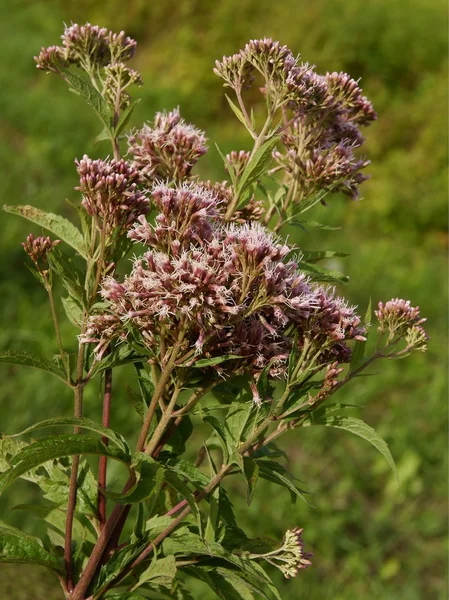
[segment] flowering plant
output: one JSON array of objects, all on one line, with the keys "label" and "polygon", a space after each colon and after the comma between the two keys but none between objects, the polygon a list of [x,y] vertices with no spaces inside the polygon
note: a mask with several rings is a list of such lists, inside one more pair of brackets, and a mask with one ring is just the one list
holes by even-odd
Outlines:
[{"label": "flowering plant", "polygon": [[[306,499],[286,469],[275,441],[288,430],[320,424],[347,430],[371,442],[396,470],[388,447],[369,425],[344,413],[348,405],[329,402],[330,397],[379,358],[393,359],[426,349],[427,337],[419,310],[400,298],[379,304],[376,350],[367,356],[366,342],[371,326],[371,309],[363,320],[332,287],[345,277],[318,264],[334,252],[304,252],[285,243],[278,233],[291,222],[307,229],[318,225],[302,219],[305,211],[339,191],[356,198],[368,161],[357,154],[364,141],[360,131],[377,116],[356,82],[344,73],[319,74],[277,42],[267,39],[251,41],[239,53],[216,62],[215,72],[234,93],[228,104],[253,140],[252,151],[234,151],[222,157],[228,180],[220,182],[200,181],[193,168],[208,149],[205,134],[182,119],[178,109],[158,113],[153,121],[125,136],[124,132],[135,106],[128,89],[143,82],[139,74],[127,65],[137,45],[133,39],[90,24],[66,26],[61,45],[43,49],[36,59],[38,69],[59,75],[97,114],[104,128],[98,139],[110,140],[113,158],[77,159],[80,200],[75,206],[81,227],[62,217],[28,206],[4,207],[51,232],[57,239],[29,236],[23,245],[34,266],[31,270],[48,293],[58,353],[52,360],[19,351],[0,354],[0,362],[39,368],[60,379],[74,394],[73,417],[51,417],[26,429],[22,435],[42,428],[71,427],[74,433],[52,434],[27,443],[5,435],[1,440],[0,492],[20,477],[39,485],[47,501],[40,512],[49,529],[43,541],[3,524],[0,528],[0,560],[45,565],[59,580],[67,600],[167,598],[189,599],[188,577],[202,580],[221,598],[280,598],[264,568],[272,564],[289,579],[311,564],[311,554],[303,549],[302,528],[287,530],[283,542],[249,538],[237,524],[223,481],[232,476],[245,478],[249,505],[261,478],[288,489],[294,498]],[[137,390],[128,391],[142,424],[134,451],[120,433],[109,428],[114,370],[127,363],[134,366]],[[77,353],[70,353],[61,335],[56,308],[55,279],[66,290],[60,299],[69,320],[79,329]],[[83,392],[96,379],[103,388],[103,419],[98,424],[83,414]],[[120,461],[129,471],[120,493],[107,483],[108,462]],[[267,109],[263,118],[248,104],[249,88],[259,87]],[[133,245],[138,248],[127,274],[120,275]],[[57,498],[52,492],[53,481],[65,482]],[[98,454],[98,460],[82,458]]]}]

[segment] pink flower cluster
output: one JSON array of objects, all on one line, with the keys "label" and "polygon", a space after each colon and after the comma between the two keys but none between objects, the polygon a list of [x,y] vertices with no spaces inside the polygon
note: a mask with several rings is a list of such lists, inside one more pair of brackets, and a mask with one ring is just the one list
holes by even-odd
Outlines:
[{"label": "pink flower cluster", "polygon": [[121,282],[109,277],[102,282],[102,295],[109,308],[109,321],[100,315],[91,318],[84,341],[96,341],[99,354],[113,338],[130,334],[160,363],[164,364],[163,348],[172,348],[182,333],[183,343],[180,361],[184,366],[192,365],[199,357],[212,358],[230,354],[239,357],[213,367],[223,375],[250,372],[256,378],[265,367],[269,367],[271,376],[284,376],[289,353],[296,342],[301,349],[306,342],[314,349],[309,354],[309,370],[319,370],[326,362],[347,361],[350,356],[349,341],[363,338],[364,331],[354,310],[330,290],[311,283],[293,260],[284,262],[291,249],[280,242],[258,223],[240,225],[236,223],[226,224],[219,218],[218,199],[209,191],[197,186],[182,186],[175,188],[159,185],[154,188],[153,196],[159,213],[153,226],[141,217],[130,233],[130,237],[150,247],[142,256],[135,259],[131,273]]},{"label": "pink flower cluster", "polygon": [[157,113],[153,125],[145,124],[143,128],[133,133],[129,138],[129,152],[134,156],[133,165],[142,172],[144,176],[150,179],[168,179],[180,182],[190,176],[191,170],[201,156],[207,152],[206,138],[203,132],[186,122],[180,117],[179,108],[168,113],[164,112]]}]

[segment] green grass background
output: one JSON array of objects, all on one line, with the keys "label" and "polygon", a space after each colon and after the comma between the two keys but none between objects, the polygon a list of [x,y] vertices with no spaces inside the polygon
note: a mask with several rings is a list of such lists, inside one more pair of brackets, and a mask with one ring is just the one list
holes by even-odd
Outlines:
[{"label": "green grass background", "polygon": [[[306,547],[314,552],[314,566],[288,582],[274,574],[284,600],[305,598],[343,600],[377,598],[384,600],[442,599],[447,597],[447,315],[447,187],[447,60],[446,3],[442,0],[223,0],[218,3],[207,0],[47,0],[0,2],[0,157],[3,203],[27,203],[71,216],[66,198],[76,199],[74,157],[106,155],[107,145],[92,145],[99,126],[80,99],[68,93],[62,81],[36,71],[32,58],[42,47],[56,43],[64,22],[92,22],[126,32],[140,42],[134,66],[143,73],[145,84],[133,124],[152,118],[155,111],[180,105],[183,116],[207,131],[211,146],[198,171],[206,178],[225,178],[214,142],[226,151],[248,147],[249,141],[226,104],[220,82],[212,73],[214,59],[238,50],[250,38],[271,36],[288,45],[323,72],[343,69],[362,81],[364,91],[373,101],[380,119],[366,131],[371,179],[362,186],[363,200],[355,203],[336,196],[309,216],[324,223],[343,226],[343,231],[307,234],[289,230],[290,240],[305,249],[328,249],[352,253],[348,259],[333,265],[352,277],[344,292],[363,312],[370,296],[375,302],[397,296],[411,299],[428,319],[429,353],[381,365],[375,377],[357,380],[338,399],[360,405],[360,415],[387,440],[399,466],[400,486],[396,484],[385,463],[372,447],[344,432],[317,428],[291,433],[282,441],[290,456],[290,468],[313,495],[314,510],[302,503],[291,508],[289,495],[270,485],[261,486],[251,507],[247,508],[240,483],[229,483],[240,522],[251,533],[280,538],[287,527],[303,526]],[[49,357],[56,350],[45,295],[24,266],[25,258],[20,243],[29,232],[29,224],[11,215],[1,215],[1,285],[2,318],[0,350],[25,348]],[[42,418],[71,413],[71,397],[63,387],[38,372],[1,366],[0,429],[11,434]],[[0,597],[12,600],[57,600],[62,594],[45,572],[20,565],[0,566]],[[10,509],[18,503],[38,501],[38,493],[33,487],[18,482],[0,503],[2,519],[36,532],[36,521]],[[137,423],[123,394],[126,370],[116,388],[114,422],[125,435],[136,436]],[[94,392],[85,401],[89,417],[99,418],[101,408]],[[207,600],[212,594],[196,586],[195,598]],[[74,341],[75,330],[68,323],[62,333]]]}]

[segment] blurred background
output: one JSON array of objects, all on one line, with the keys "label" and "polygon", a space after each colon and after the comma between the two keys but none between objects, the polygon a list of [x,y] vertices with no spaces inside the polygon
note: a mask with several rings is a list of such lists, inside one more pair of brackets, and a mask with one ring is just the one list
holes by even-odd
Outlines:
[{"label": "blurred background", "polygon": [[[206,178],[225,178],[215,143],[224,151],[248,148],[250,140],[227,106],[220,80],[211,73],[216,58],[236,52],[251,38],[269,36],[279,40],[323,72],[343,69],[358,79],[380,115],[378,121],[365,131],[370,180],[361,187],[363,199],[357,203],[336,195],[306,217],[344,229],[309,234],[286,230],[291,241],[308,250],[327,249],[350,253],[351,257],[331,265],[351,276],[350,284],[341,291],[364,312],[370,296],[374,303],[397,296],[410,299],[428,319],[429,353],[379,365],[378,376],[357,380],[336,400],[360,405],[359,415],[386,439],[398,464],[401,485],[397,485],[382,458],[365,442],[341,431],[312,427],[283,439],[292,471],[312,494],[313,509],[301,502],[291,507],[289,494],[267,484],[260,487],[249,509],[239,484],[229,484],[239,520],[249,533],[281,539],[286,528],[304,527],[305,544],[314,554],[313,566],[290,582],[272,572],[284,600],[307,598],[342,600],[373,598],[388,600],[442,599],[447,597],[447,280],[447,17],[445,0],[278,0],[152,0],[30,0],[0,2],[0,95],[0,155],[3,203],[27,204],[73,216],[65,199],[77,199],[74,157],[103,156],[110,151],[106,144],[93,145],[100,127],[81,99],[68,93],[63,81],[36,71],[33,57],[42,47],[58,43],[64,22],[90,22],[116,30],[123,29],[139,43],[134,65],[143,75],[145,83],[132,125],[152,119],[156,111],[180,106],[182,116],[207,132],[211,148],[196,171]],[[31,229],[24,220],[4,213],[1,217],[1,284],[2,319],[0,349],[25,349],[49,357],[56,351],[45,294],[25,267],[25,255],[20,244]],[[37,371],[0,366],[0,429],[11,434],[42,418],[71,414],[71,395],[62,384]],[[22,565],[0,566],[0,597],[12,600],[57,600],[63,596],[47,572]],[[10,510],[15,504],[37,501],[39,492],[31,484],[17,483],[0,503],[3,520],[32,532],[39,531],[35,519]],[[126,369],[116,387],[114,421],[125,435],[134,435],[137,424],[124,394]],[[94,393],[86,399],[86,410],[91,418],[100,418],[100,406]],[[194,598],[208,600],[212,595],[201,587],[192,587]],[[75,345],[75,329],[68,323],[62,332]]]}]

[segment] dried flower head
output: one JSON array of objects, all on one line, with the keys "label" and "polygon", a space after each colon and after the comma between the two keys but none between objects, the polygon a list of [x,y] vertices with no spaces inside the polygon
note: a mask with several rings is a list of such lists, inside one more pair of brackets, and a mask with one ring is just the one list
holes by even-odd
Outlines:
[{"label": "dried flower head", "polygon": [[180,117],[179,108],[168,113],[164,112],[157,113],[153,125],[145,124],[142,129],[133,133],[128,139],[129,151],[134,157],[133,166],[141,171],[144,176],[149,179],[169,179],[179,182],[189,176],[193,167],[201,156],[207,152],[206,139],[202,131],[187,123]]},{"label": "dried flower head", "polygon": [[83,194],[82,204],[86,210],[93,218],[98,229],[105,231],[108,236],[118,228],[122,233],[134,223],[140,215],[146,214],[148,210],[148,200],[144,193],[137,188],[141,180],[140,173],[125,160],[94,160],[85,155],[83,159],[76,162],[78,172],[80,176],[80,184],[76,189]]},{"label": "dried flower head", "polygon": [[48,254],[51,252],[54,247],[60,243],[60,240],[51,240],[51,238],[42,236],[34,238],[33,234],[29,234],[25,242],[21,243],[24,249],[34,263],[40,274],[44,274],[46,271]]}]

